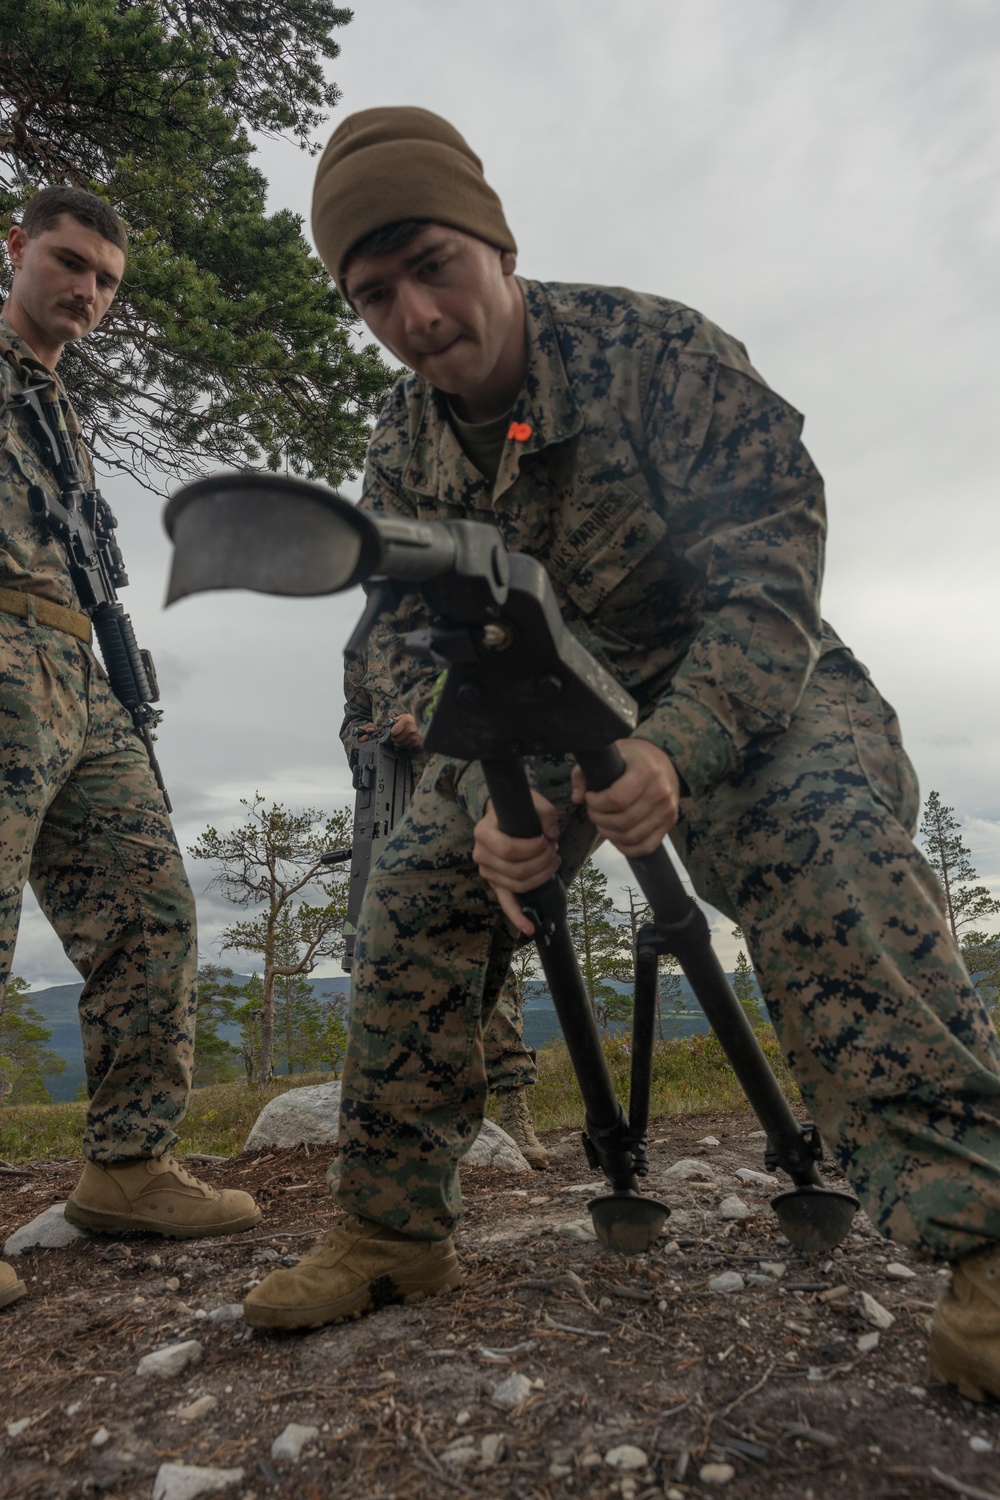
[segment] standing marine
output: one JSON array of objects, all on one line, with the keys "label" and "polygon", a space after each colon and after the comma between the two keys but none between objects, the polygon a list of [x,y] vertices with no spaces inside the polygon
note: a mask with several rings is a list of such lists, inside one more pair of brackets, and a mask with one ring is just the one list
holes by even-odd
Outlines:
[{"label": "standing marine", "polygon": [[[640,726],[619,745],[627,769],[611,787],[595,793],[566,761],[538,761],[534,796],[544,835],[517,841],[498,830],[479,764],[434,760],[370,879],[357,934],[349,1043],[343,1079],[338,1200],[348,1216],[295,1268],[273,1272],[246,1299],[246,1317],[259,1327],[308,1327],[457,1285],[461,1274],[451,1237],[460,1215],[458,1163],[478,1131],[486,1092],[481,1038],[519,931],[530,931],[516,897],[555,874],[571,880],[600,836],[630,857],[649,853],[669,834],[699,894],[742,928],[779,1041],[808,1108],[879,1233],[954,1268],[933,1317],[932,1368],[971,1397],[1000,1396],[1000,1043],[952,942],[935,878],[913,842],[919,794],[894,713],[819,611],[826,523],[823,482],[801,440],[802,417],[759,376],[742,345],[684,304],[619,288],[542,283],[515,276],[516,244],[478,158],[453,126],[423,109],[383,108],[352,115],[334,133],[319,164],[313,204],[314,239],[329,271],[376,338],[405,365],[369,443],[362,505],[373,513],[422,519],[482,518],[547,568],[569,627],[639,702]],[[376,648],[425,621],[412,595],[374,638]],[[419,669],[401,661],[403,693],[420,691]]]},{"label": "standing marine", "polygon": [[[57,427],[63,422],[79,469],[92,492],[93,468],[57,369],[65,345],[89,335],[109,310],[126,268],[127,238],[121,219],[101,198],[75,188],[51,187],[36,193],[6,240],[13,279],[0,316],[0,759],[0,985],[8,979],[26,882],[84,981],[80,1011],[89,1100],[83,1145],[84,1171],[64,1210],[71,1222],[91,1230],[191,1237],[244,1230],[261,1219],[253,1199],[243,1191],[213,1189],[194,1178],[171,1154],[191,1090],[197,957],[194,902],[164,803],[142,741],[91,647],[92,625],[74,586],[63,541],[38,517],[39,501],[62,499],[51,450],[23,398],[34,393]],[[0,1268],[0,1306],[22,1295],[25,1287],[8,1265]]]}]

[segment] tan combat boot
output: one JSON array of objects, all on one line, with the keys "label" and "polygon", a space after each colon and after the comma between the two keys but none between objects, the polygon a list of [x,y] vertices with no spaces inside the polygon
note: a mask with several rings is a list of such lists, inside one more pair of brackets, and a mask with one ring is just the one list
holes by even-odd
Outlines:
[{"label": "tan combat boot", "polygon": [[65,1206],[65,1216],[72,1224],[94,1231],[112,1233],[145,1232],[179,1239],[218,1235],[247,1230],[260,1222],[262,1216],[252,1197],[245,1192],[231,1189],[217,1190],[198,1180],[169,1153],[161,1157],[106,1164],[87,1161],[81,1178]]},{"label": "tan combat boot", "polygon": [[931,1369],[936,1378],[958,1387],[961,1394],[974,1401],[983,1402],[990,1396],[1000,1400],[1000,1250],[1000,1245],[992,1250],[967,1256],[953,1266],[951,1284],[940,1294],[933,1318],[930,1339]]},{"label": "tan combat boot", "polygon": [[352,1216],[338,1224],[296,1267],[271,1272],[244,1300],[244,1317],[254,1327],[277,1329],[309,1328],[344,1320],[395,1302],[413,1303],[458,1287],[463,1278],[451,1238],[438,1242],[415,1240],[370,1221]]},{"label": "tan combat boot", "polygon": [[547,1152],[535,1135],[527,1099],[527,1088],[523,1086],[518,1088],[497,1091],[497,1123],[514,1141],[531,1167],[536,1170],[546,1170],[548,1166]]},{"label": "tan combat boot", "polygon": [[15,1271],[8,1263],[0,1261],[0,1307],[5,1307],[25,1295],[27,1289],[25,1283],[18,1278]]}]

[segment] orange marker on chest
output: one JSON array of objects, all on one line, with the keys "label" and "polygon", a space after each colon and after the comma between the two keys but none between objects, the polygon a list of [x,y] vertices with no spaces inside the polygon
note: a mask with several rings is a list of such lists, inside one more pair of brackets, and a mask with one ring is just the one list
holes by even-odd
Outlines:
[{"label": "orange marker on chest", "polygon": [[529,424],[515,421],[511,423],[507,433],[507,438],[516,442],[526,442],[532,436],[532,429]]}]

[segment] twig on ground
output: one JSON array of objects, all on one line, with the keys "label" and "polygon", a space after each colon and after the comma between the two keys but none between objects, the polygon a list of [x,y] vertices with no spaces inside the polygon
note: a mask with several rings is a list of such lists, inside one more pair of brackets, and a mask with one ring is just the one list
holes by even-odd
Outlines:
[{"label": "twig on ground", "polygon": [[974,1486],[969,1483],[946,1474],[932,1466],[925,1469],[914,1466],[895,1466],[886,1468],[884,1472],[893,1477],[928,1480],[928,1477],[944,1488],[969,1500],[1000,1500],[996,1492],[983,1490]]}]

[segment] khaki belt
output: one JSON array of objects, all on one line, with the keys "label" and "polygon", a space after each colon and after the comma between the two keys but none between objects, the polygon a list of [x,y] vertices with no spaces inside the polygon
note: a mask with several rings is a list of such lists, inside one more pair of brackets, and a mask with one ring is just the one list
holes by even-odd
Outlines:
[{"label": "khaki belt", "polygon": [[0,612],[12,615],[63,631],[91,645],[92,641],[92,628],[90,618],[81,612],[70,609],[26,591],[0,587]]}]

